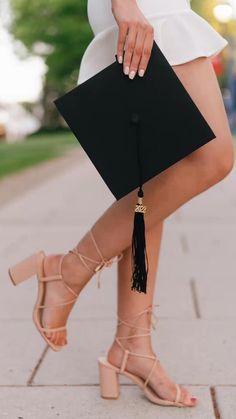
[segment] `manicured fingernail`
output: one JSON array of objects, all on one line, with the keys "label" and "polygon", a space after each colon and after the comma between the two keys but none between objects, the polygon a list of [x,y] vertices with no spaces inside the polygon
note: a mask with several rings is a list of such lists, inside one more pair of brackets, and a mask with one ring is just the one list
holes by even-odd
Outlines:
[{"label": "manicured fingernail", "polygon": [[144,76],[144,70],[142,69],[140,70],[139,71],[139,76],[142,77]]},{"label": "manicured fingernail", "polygon": [[121,65],[123,61],[123,57],[121,56],[118,57],[118,61]]},{"label": "manicured fingernail", "polygon": [[127,65],[124,70],[124,74],[128,75],[129,71],[129,67]]},{"label": "manicured fingernail", "polygon": [[129,78],[132,79],[133,79],[135,75],[135,71],[131,71],[129,75]]},{"label": "manicured fingernail", "polygon": [[191,397],[191,401],[194,402],[197,400],[197,397],[193,396],[195,397]]}]

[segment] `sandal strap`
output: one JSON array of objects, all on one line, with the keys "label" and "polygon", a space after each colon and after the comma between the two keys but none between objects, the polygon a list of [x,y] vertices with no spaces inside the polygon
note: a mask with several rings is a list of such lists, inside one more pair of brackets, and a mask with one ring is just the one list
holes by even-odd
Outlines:
[{"label": "sandal strap", "polygon": [[47,332],[51,333],[59,331],[66,330],[66,326],[61,326],[63,327],[52,328],[48,328],[40,327],[40,330],[43,332]]},{"label": "sandal strap", "polygon": [[181,395],[181,389],[178,383],[175,383],[176,389],[176,393],[175,402],[179,402]]},{"label": "sandal strap", "polygon": [[59,274],[60,278],[62,281],[65,287],[77,298],[74,299],[77,299],[79,295],[79,294],[76,293],[66,282],[63,277],[62,272],[62,262],[64,258],[66,255],[67,254],[63,254],[60,259],[59,262]]},{"label": "sandal strap", "polygon": [[150,379],[156,365],[159,360],[157,357],[156,357],[151,369],[144,383],[143,387],[144,389],[147,385]]},{"label": "sandal strap", "polygon": [[[154,330],[156,327],[156,323],[158,319],[157,315],[155,313],[153,308],[159,306],[159,304],[152,304],[143,310],[139,312],[134,315],[135,318],[139,318],[142,314],[146,312],[150,312],[151,314],[151,326]],[[118,321],[118,325],[123,324],[128,325],[126,326],[134,327],[139,330],[146,330],[151,331],[151,328],[145,328],[140,326],[136,326],[135,323],[133,323],[127,322],[124,318],[124,320],[120,318],[117,316]]]},{"label": "sandal strap", "polygon": [[62,279],[62,280],[64,284],[64,286],[77,298],[73,299],[76,300],[78,298],[79,294],[78,294],[65,282],[63,278]]},{"label": "sandal strap", "polygon": [[[102,259],[98,261],[80,253],[76,247],[68,251],[68,253],[74,253],[78,257],[79,257],[82,262],[88,269],[94,273],[96,273],[99,271],[97,286],[100,288],[100,276],[101,272],[104,267],[110,267],[115,260],[120,260],[123,256],[122,252],[118,255],[108,260],[104,258],[97,244],[92,231],[90,228],[89,232],[91,236],[93,242],[98,253],[101,258]],[[37,309],[53,309],[58,307],[67,305],[71,304],[77,300],[78,294],[67,284],[63,278],[62,271],[62,262],[66,254],[64,254],[60,257],[59,264],[59,268],[58,266],[59,273],[54,275],[40,277],[39,279],[42,283],[59,280],[62,281],[67,290],[76,298],[52,305],[37,305]],[[49,329],[42,327],[39,329],[43,332],[52,332],[56,331],[65,330],[66,326],[57,328]],[[91,261],[92,262],[98,264],[94,269],[87,264],[85,260]]]},{"label": "sandal strap", "polygon": [[43,276],[38,279],[42,282],[47,282],[52,281],[61,280],[62,278],[61,274],[54,274],[56,275],[47,276]]},{"label": "sandal strap", "polygon": [[[127,325],[127,326],[131,327],[131,331],[134,328],[138,330],[148,331],[145,333],[135,334],[131,334],[127,336],[115,336],[115,340],[122,349],[123,349],[124,353],[121,364],[119,369],[122,373],[125,369],[129,355],[138,356],[143,358],[152,359],[154,360],[153,364],[149,373],[144,383],[144,387],[146,387],[154,370],[156,363],[160,361],[156,356],[148,355],[130,351],[123,346],[121,342],[124,339],[128,339],[136,337],[141,337],[150,336],[151,332],[151,328],[155,329],[155,324],[157,317],[153,310],[153,306],[159,306],[159,304],[152,304],[141,311],[135,314],[134,317],[137,320],[133,323],[131,323],[125,319],[120,319],[118,316],[118,325],[123,324]],[[141,315],[148,312],[151,313],[151,327],[147,328],[139,326],[136,326],[136,322]]]},{"label": "sandal strap", "polygon": [[66,301],[52,305],[37,305],[37,308],[42,308],[51,309],[56,308],[60,306],[64,306],[72,303],[76,301],[77,299],[78,298],[74,298],[74,299]]},{"label": "sandal strap", "polygon": [[[99,273],[97,279],[97,287],[100,288],[100,278],[101,272],[104,267],[110,267],[116,260],[118,261],[123,257],[123,253],[122,252],[120,253],[116,256],[109,259],[105,259],[102,254],[97,244],[93,234],[92,229],[90,229],[89,232],[91,236],[93,242],[98,253],[101,258],[102,259],[98,261],[80,253],[77,248],[77,244],[73,249],[69,250],[69,253],[72,253],[79,257],[82,262],[86,268],[87,268],[91,271],[96,274],[99,270]],[[99,264],[94,268],[93,268],[86,263],[86,260]]]}]

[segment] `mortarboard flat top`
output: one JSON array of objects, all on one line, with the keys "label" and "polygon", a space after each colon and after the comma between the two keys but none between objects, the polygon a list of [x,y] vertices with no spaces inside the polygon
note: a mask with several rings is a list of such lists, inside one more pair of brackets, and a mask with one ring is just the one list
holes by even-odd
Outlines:
[{"label": "mortarboard flat top", "polygon": [[80,85],[54,101],[55,104],[110,190],[117,200],[123,197],[138,187],[138,200],[134,213],[134,222],[132,238],[132,258],[133,262],[132,283],[131,289],[146,293],[148,262],[146,248],[144,215],[146,208],[142,200],[144,195],[142,185],[147,181],[167,168],[216,137],[214,133],[154,40],[150,59],[144,77],[135,76],[133,80],[123,73],[123,66],[116,61]]},{"label": "mortarboard flat top", "polygon": [[143,183],[186,156],[209,141],[216,137],[214,133],[186,90],[154,40],[151,56],[144,77],[135,76],[132,81],[123,72],[123,66],[116,61],[92,77],[57,99],[53,101],[60,112],[116,199],[119,199],[136,188],[139,184],[139,171],[137,162],[135,128],[130,121],[134,113],[139,116],[139,129],[140,151]]}]

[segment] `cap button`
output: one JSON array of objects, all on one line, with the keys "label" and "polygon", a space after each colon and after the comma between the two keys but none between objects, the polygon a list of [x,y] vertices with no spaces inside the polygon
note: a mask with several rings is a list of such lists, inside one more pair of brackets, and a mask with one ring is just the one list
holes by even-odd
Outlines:
[{"label": "cap button", "polygon": [[130,120],[133,124],[137,124],[138,123],[140,118],[139,119],[139,114],[134,112],[133,112],[130,117]]}]

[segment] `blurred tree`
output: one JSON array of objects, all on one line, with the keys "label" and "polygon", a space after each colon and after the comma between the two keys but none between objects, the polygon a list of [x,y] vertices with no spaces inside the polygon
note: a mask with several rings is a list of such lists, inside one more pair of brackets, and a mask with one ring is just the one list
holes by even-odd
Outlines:
[{"label": "blurred tree", "polygon": [[[213,28],[219,33],[227,39],[231,36],[231,39],[235,39],[236,27],[236,23],[235,18],[226,23],[218,21],[214,15],[213,8],[219,4],[219,0],[191,0],[191,8],[195,11],[207,21],[208,21]],[[218,74],[218,80],[221,88],[226,87],[227,83],[227,64],[228,64],[231,52],[230,53],[230,48],[225,48],[220,54],[221,59],[221,63],[222,69],[221,74]]]},{"label": "blurred tree", "polygon": [[[13,18],[10,30],[15,38],[23,42],[27,49],[29,54],[37,54],[44,58],[48,68],[44,84],[44,91],[42,101],[44,112],[42,123],[43,127],[53,128],[59,125],[59,116],[52,102],[54,98],[75,86],[77,80],[80,62],[84,52],[93,35],[87,19],[87,0],[10,0],[13,12]],[[217,4],[217,0],[191,0],[191,8],[206,19],[217,31],[224,34],[225,30],[234,36],[236,32],[236,23],[234,19],[226,25],[218,22],[213,13],[213,7]]]},{"label": "blurred tree", "polygon": [[47,128],[52,128],[59,125],[59,116],[52,101],[53,99],[67,90],[75,86],[77,80],[80,62],[85,49],[93,37],[92,32],[87,19],[87,0],[10,0],[13,13],[13,19],[10,29],[15,38],[23,42],[30,54],[35,54],[43,57],[48,68],[44,84],[44,91],[42,101],[44,109],[44,113],[42,125]]},{"label": "blurred tree", "polygon": [[[213,11],[214,7],[219,4],[219,0],[192,0],[191,3],[191,8],[204,18],[213,26],[215,30],[223,35],[223,36],[228,35],[235,37],[236,29],[236,21],[235,19],[231,19],[230,21],[226,23],[220,22],[215,18]],[[224,3],[222,0],[222,4]]]}]

